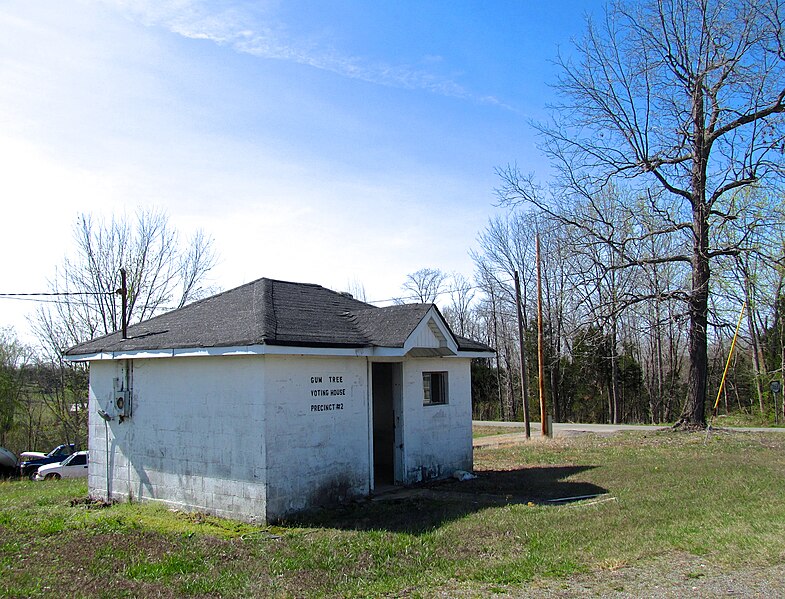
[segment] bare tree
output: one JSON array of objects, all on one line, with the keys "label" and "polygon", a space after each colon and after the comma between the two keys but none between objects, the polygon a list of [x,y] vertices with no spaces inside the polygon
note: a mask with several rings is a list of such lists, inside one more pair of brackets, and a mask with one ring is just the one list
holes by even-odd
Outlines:
[{"label": "bare tree", "polygon": [[165,310],[178,308],[207,294],[209,290],[205,285],[205,277],[215,264],[212,240],[199,230],[184,243],[164,212],[140,210],[133,220],[125,216],[96,221],[89,215],[80,215],[74,231],[75,253],[67,256],[50,281],[50,291],[64,295],[56,304],[45,304],[38,311],[34,324],[37,335],[53,359],[70,346],[97,336],[111,333],[121,328],[120,299],[118,295],[120,268],[126,268],[128,284],[127,324],[145,320]]},{"label": "bare tree", "polygon": [[[682,263],[654,263],[646,266],[638,280],[638,293],[649,299],[632,307],[637,327],[637,334],[648,393],[650,417],[652,424],[672,420],[673,405],[679,397],[678,389],[681,378],[681,365],[683,358],[682,344],[684,336],[679,323],[681,304],[667,300],[673,296],[672,289],[683,287],[683,282],[689,275]],[[670,254],[669,237],[650,237],[646,241],[646,255],[666,255]],[[644,222],[643,227],[648,231],[658,223]]]},{"label": "bare tree", "polygon": [[0,328],[0,445],[6,445],[6,436],[14,425],[16,413],[20,406],[24,385],[25,367],[30,363],[32,356],[32,351],[18,340],[12,328]]},{"label": "bare tree", "polygon": [[[534,242],[536,226],[534,215],[514,212],[509,215],[490,219],[486,229],[477,236],[481,252],[470,252],[477,268],[477,279],[483,292],[490,297],[494,320],[494,346],[497,350],[497,361],[503,358],[507,387],[507,400],[502,406],[508,406],[507,413],[513,416],[516,412],[512,384],[513,378],[511,364],[517,363],[522,366],[518,374],[521,380],[521,407],[529,402],[529,373],[537,371],[528,362],[529,358],[526,339],[511,339],[507,331],[517,331],[518,327],[512,323],[517,319],[516,295],[513,283],[514,273],[518,270],[521,289],[521,309],[524,334],[529,325],[528,313],[535,313],[535,257]],[[524,356],[520,357],[520,346],[524,351]]]},{"label": "bare tree", "polygon": [[86,424],[87,372],[85,365],[66,362],[63,358],[64,351],[75,344],[118,330],[122,327],[120,301],[118,294],[120,268],[127,270],[127,324],[139,322],[169,309],[177,308],[208,294],[204,279],[216,262],[211,239],[199,231],[183,243],[164,212],[139,210],[133,219],[125,216],[96,221],[89,215],[80,215],[74,230],[75,251],[66,257],[50,282],[50,291],[60,295],[55,303],[45,303],[40,307],[31,323],[42,347],[38,386],[46,407],[57,419],[65,439],[80,442]]},{"label": "bare tree", "polygon": [[450,304],[444,309],[444,315],[454,332],[461,336],[470,336],[471,306],[475,295],[474,288],[471,282],[458,272],[452,275],[452,283],[449,289]]},{"label": "bare tree", "polygon": [[553,219],[542,219],[531,213],[513,212],[506,216],[493,218],[478,237],[481,252],[471,252],[478,269],[477,278],[483,291],[493,297],[494,303],[499,303],[501,315],[514,322],[517,318],[516,297],[513,282],[516,270],[521,282],[521,313],[525,337],[513,343],[504,336],[505,330],[516,331],[518,326],[508,325],[507,320],[500,320],[503,342],[498,348],[504,357],[508,347],[515,347],[514,362],[520,359],[519,346],[523,348],[521,392],[522,401],[529,401],[529,376],[537,371],[536,364],[529,364],[530,352],[534,355],[534,347],[528,347],[535,340],[525,334],[532,324],[528,315],[536,312],[535,237],[539,228],[542,245],[545,339],[550,401],[557,421],[563,416],[561,386],[563,376],[562,361],[562,348],[566,346],[566,337],[574,326],[574,320],[570,313],[574,311],[573,268],[566,250],[566,229]]},{"label": "bare tree", "polygon": [[409,292],[415,300],[421,303],[435,303],[442,290],[444,283],[448,275],[437,269],[424,268],[408,275],[402,287],[403,290]]},{"label": "bare tree", "polygon": [[[645,0],[641,2],[611,2],[601,23],[588,22],[586,37],[576,46],[576,61],[558,58],[563,75],[556,86],[563,101],[553,108],[554,121],[539,127],[544,135],[544,149],[558,169],[561,187],[590,200],[614,177],[658,187],[661,192],[651,210],[660,216],[660,225],[652,235],[679,235],[684,238],[679,250],[665,256],[640,256],[628,265],[680,262],[690,265],[691,281],[684,294],[689,320],[689,358],[688,395],[679,424],[704,427],[708,367],[707,334],[712,259],[745,251],[745,238],[728,243],[716,232],[739,215],[731,192],[752,184],[778,181],[782,174],[783,119],[785,92],[785,11],[777,0]],[[506,203],[530,202],[555,213],[555,209],[515,166],[500,170],[503,182],[499,195]]]},{"label": "bare tree", "polygon": [[[770,372],[776,370],[776,359],[767,364],[767,358],[773,358],[770,351],[766,351],[765,332],[770,330],[776,317],[776,300],[783,276],[782,227],[777,225],[769,227],[755,227],[755,232],[748,244],[753,251],[745,252],[723,261],[718,279],[720,288],[727,301],[737,312],[742,302],[746,303],[745,315],[748,348],[754,376],[754,383],[760,414],[764,415],[767,411],[766,402]],[[759,189],[751,189],[743,195],[749,200],[745,211],[734,225],[740,236],[752,223],[767,220],[765,213],[761,213],[761,195]]]},{"label": "bare tree", "polygon": [[348,293],[354,298],[367,303],[367,295],[364,284],[360,281],[356,279],[351,279],[353,280],[348,281],[346,288]]}]

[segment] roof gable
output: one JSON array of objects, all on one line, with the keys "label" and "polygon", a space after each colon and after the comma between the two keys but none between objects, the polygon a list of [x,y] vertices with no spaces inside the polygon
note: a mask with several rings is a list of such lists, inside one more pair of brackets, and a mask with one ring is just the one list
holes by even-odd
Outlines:
[{"label": "roof gable", "polygon": [[403,345],[406,354],[419,357],[430,356],[439,356],[454,355],[458,353],[458,344],[446,323],[433,305]]}]

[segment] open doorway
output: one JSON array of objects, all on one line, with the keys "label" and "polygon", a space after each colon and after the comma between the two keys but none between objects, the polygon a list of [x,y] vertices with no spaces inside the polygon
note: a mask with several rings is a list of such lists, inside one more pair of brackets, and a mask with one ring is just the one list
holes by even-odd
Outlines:
[{"label": "open doorway", "polygon": [[374,489],[394,484],[396,479],[396,438],[400,433],[396,429],[398,397],[400,393],[400,363],[373,363],[372,368],[373,428]]}]

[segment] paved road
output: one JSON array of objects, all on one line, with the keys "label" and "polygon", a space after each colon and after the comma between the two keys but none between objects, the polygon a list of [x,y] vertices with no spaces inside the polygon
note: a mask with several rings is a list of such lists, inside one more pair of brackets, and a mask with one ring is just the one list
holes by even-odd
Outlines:
[{"label": "paved road", "polygon": [[[668,426],[617,424],[619,425],[603,424],[553,423],[554,436],[568,436],[588,432],[599,434],[610,434],[621,431],[654,431],[666,428]],[[525,441],[524,425],[520,422],[473,421],[473,426],[488,426],[511,429],[509,434],[493,435],[474,439],[473,447],[484,447],[514,444]],[[733,427],[733,430],[745,432],[762,432],[785,433],[785,428],[777,427]],[[539,422],[530,422],[531,438],[541,437],[541,427]]]}]

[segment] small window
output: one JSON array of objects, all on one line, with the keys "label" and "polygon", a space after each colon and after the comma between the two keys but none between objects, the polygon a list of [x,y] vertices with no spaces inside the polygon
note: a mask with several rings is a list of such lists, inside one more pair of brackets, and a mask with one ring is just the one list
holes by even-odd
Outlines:
[{"label": "small window", "polygon": [[424,405],[446,404],[448,396],[447,376],[447,372],[424,372],[423,377]]}]

